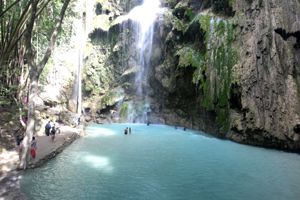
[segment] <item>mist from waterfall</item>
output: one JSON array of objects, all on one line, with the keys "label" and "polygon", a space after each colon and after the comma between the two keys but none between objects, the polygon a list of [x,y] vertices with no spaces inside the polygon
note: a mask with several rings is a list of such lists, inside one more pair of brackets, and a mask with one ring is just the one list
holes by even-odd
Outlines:
[{"label": "mist from waterfall", "polygon": [[136,106],[138,106],[137,110],[141,111],[142,115],[135,119],[134,118],[134,122],[141,123],[145,123],[148,121],[147,117],[147,113],[150,111],[148,99],[148,73],[151,66],[151,59],[153,36],[154,28],[154,24],[159,7],[160,3],[158,0],[144,0],[143,4],[132,9],[127,17],[134,21],[134,25],[133,25],[135,33],[136,51],[137,52],[136,59],[136,66],[130,66],[133,67],[138,67],[135,78],[136,93],[137,101],[141,102]]}]

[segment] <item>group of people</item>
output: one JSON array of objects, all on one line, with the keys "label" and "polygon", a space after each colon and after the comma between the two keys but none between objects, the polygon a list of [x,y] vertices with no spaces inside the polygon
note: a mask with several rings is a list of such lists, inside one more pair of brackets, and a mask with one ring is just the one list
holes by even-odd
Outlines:
[{"label": "group of people", "polygon": [[51,126],[51,121],[50,121],[46,124],[45,128],[46,134],[47,136],[51,135],[52,141],[53,143],[54,141],[57,130],[57,128],[54,122],[53,126]]},{"label": "group of people", "polygon": [[131,128],[127,129],[129,128],[127,126],[124,131],[125,136],[127,133],[128,135],[128,131],[129,129],[129,134],[131,134]]},{"label": "group of people", "polygon": [[[186,131],[186,127],[184,127],[183,130]],[[176,125],[175,128],[176,129],[178,129]]]},{"label": "group of people", "polygon": [[[37,142],[36,141],[35,137],[32,137],[31,146],[31,152],[30,152],[33,159],[36,157]],[[23,138],[22,138],[19,136],[17,136],[17,142],[18,150],[19,158],[21,161],[21,157],[23,149]]]}]

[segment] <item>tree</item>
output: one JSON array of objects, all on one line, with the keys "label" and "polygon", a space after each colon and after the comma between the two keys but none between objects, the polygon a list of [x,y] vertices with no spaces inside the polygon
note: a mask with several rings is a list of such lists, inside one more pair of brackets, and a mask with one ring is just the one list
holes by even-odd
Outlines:
[{"label": "tree", "polygon": [[0,89],[1,95],[0,100],[0,104],[10,104],[13,99],[15,98],[19,99],[22,95],[23,88],[20,86],[24,86],[27,79],[26,72],[24,69],[24,59],[25,51],[24,46],[23,35],[25,31],[25,23],[27,19],[30,8],[29,4],[24,1],[18,0],[14,2],[8,0],[4,2],[0,0],[0,66],[1,67],[0,74],[0,83],[1,87]]},{"label": "tree", "polygon": [[[28,68],[25,64],[24,60],[25,56],[24,35],[26,28],[26,24],[29,18],[31,9],[31,2],[26,0],[5,0],[7,1],[0,0],[0,106],[7,105],[12,105],[15,103],[19,110],[20,118],[20,123],[25,126],[22,119],[22,109],[24,105],[22,102],[24,96],[27,96],[26,92],[29,82],[29,73]],[[39,9],[35,17],[37,18],[51,0],[40,0],[39,5]],[[14,112],[12,112],[13,116]]]},{"label": "tree", "polygon": [[25,136],[24,141],[24,149],[22,152],[20,167],[26,169],[28,162],[30,154],[29,155],[31,140],[33,135],[35,119],[34,121],[34,113],[35,109],[34,104],[34,99],[36,95],[38,87],[38,81],[43,69],[45,66],[51,54],[56,41],[57,36],[63,20],[67,8],[71,0],[65,0],[54,29],[50,38],[49,44],[45,53],[41,61],[35,62],[32,44],[33,31],[38,9],[38,5],[40,2],[40,0],[30,0],[31,6],[31,12],[30,17],[26,26],[25,36],[26,57],[29,68],[30,84],[28,104],[28,116],[27,127]]}]

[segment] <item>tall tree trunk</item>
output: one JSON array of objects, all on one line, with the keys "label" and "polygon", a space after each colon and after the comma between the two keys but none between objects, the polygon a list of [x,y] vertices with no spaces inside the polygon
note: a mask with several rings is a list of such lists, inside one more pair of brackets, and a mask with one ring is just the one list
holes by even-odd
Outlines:
[{"label": "tall tree trunk", "polygon": [[29,105],[28,112],[28,123],[24,140],[24,149],[22,152],[21,160],[20,164],[20,168],[25,169],[27,168],[29,158],[30,154],[30,150],[31,142],[34,130],[35,121],[34,116],[35,109],[34,102],[36,93],[37,95],[38,82],[40,75],[48,60],[51,55],[53,48],[56,42],[57,35],[62,23],[63,17],[64,19],[65,12],[71,0],[65,0],[64,4],[62,8],[57,22],[54,30],[51,36],[49,44],[42,60],[37,64],[35,63],[34,59],[34,55],[32,49],[32,45],[31,41],[33,33],[33,29],[36,17],[37,11],[37,6],[40,0],[30,0],[31,4],[31,15],[29,20],[27,24],[27,27],[25,35],[26,59],[29,66],[30,84],[29,96],[28,105]]},{"label": "tall tree trunk", "polygon": [[30,77],[30,86],[29,90],[28,109],[28,116],[27,125],[26,134],[23,141],[23,147],[21,161],[20,166],[24,169],[26,169],[28,162],[30,158],[31,141],[33,136],[34,129],[35,123],[34,112],[35,114],[35,104],[34,102],[35,96],[37,92],[39,75],[37,73],[35,74],[32,73]]}]

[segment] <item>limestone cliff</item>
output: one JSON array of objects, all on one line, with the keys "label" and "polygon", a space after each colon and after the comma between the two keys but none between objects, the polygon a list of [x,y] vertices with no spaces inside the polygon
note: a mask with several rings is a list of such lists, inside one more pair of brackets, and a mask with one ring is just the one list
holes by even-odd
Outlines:
[{"label": "limestone cliff", "polygon": [[[217,0],[213,1],[203,0],[160,0],[163,8],[157,18],[155,30],[151,61],[152,66],[147,76],[149,81],[143,86],[149,88],[149,104],[148,117],[151,122],[182,126],[203,131],[221,138],[227,138],[237,142],[254,145],[299,152],[300,143],[298,135],[293,132],[293,126],[300,123],[300,4],[298,0],[283,1],[269,0]],[[92,119],[99,123],[117,121],[130,112],[129,105],[134,105],[137,99],[132,91],[136,90],[133,79],[140,66],[136,66],[136,50],[134,50],[134,25],[131,20],[124,18],[125,14],[135,5],[142,2],[124,1],[125,8],[120,7],[115,1],[106,1],[110,4],[103,13],[102,4],[95,5],[98,15],[107,15],[107,30],[101,26],[96,27],[90,34],[91,41],[88,45],[90,53],[86,59],[84,81],[85,107]],[[120,91],[119,95],[109,98],[109,91]],[[140,115],[138,109],[132,109],[136,116]],[[99,102],[105,106],[98,107]],[[107,103],[102,101],[107,98]]]},{"label": "limestone cliff", "polygon": [[231,129],[228,135],[235,141],[256,145],[260,145],[274,148],[294,150],[299,151],[299,140],[297,135],[294,135],[293,126],[299,122],[300,106],[300,53],[299,49],[300,41],[300,29],[299,25],[300,13],[300,2],[296,0],[287,2],[283,1],[266,0],[264,1],[234,1],[233,7],[236,12],[237,23],[235,29],[237,36],[236,42],[239,53],[239,58],[236,68],[238,72],[235,84],[235,96],[233,100],[240,103],[233,109]]}]

